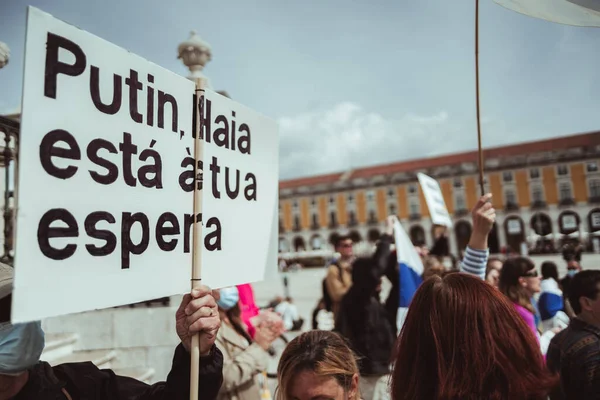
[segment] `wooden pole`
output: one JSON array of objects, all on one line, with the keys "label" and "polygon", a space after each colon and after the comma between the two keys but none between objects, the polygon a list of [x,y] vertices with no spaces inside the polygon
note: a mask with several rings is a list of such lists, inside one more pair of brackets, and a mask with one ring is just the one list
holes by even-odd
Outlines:
[{"label": "wooden pole", "polygon": [[476,88],[476,113],[477,127],[479,168],[479,179],[481,195],[485,195],[484,182],[484,174],[483,155],[481,135],[480,112],[479,83],[479,0],[475,0],[475,66]]},{"label": "wooden pole", "polygon": [[13,159],[14,165],[13,176],[14,182],[13,205],[13,211],[11,224],[12,230],[12,251],[14,252],[16,249],[16,225],[18,208],[19,190],[19,171],[20,159],[19,155],[20,137],[20,132],[16,130],[14,138],[14,152]]},{"label": "wooden pole", "polygon": [[[195,134],[194,145],[194,154],[195,164],[194,166],[195,176],[193,196],[193,213],[194,217],[202,213],[202,193],[198,188],[199,171],[197,167],[198,161],[202,159],[203,149],[203,141],[200,140],[201,134],[201,121],[200,114],[204,101],[204,95],[205,81],[202,79],[196,79],[195,99],[194,110],[196,123],[194,127]],[[202,224],[194,220],[192,236],[193,235],[191,289],[201,286]],[[200,345],[199,335],[192,336],[191,351],[190,400],[198,400],[199,394]]]},{"label": "wooden pole", "polygon": [[9,186],[10,182],[10,172],[9,168],[11,163],[12,153],[10,146],[11,129],[6,128],[4,134],[4,152],[3,152],[5,168],[4,206],[3,218],[4,220],[4,253],[2,258],[5,263],[12,265],[10,261],[10,247],[13,242],[11,238],[8,237],[12,235],[11,228],[10,198]]}]

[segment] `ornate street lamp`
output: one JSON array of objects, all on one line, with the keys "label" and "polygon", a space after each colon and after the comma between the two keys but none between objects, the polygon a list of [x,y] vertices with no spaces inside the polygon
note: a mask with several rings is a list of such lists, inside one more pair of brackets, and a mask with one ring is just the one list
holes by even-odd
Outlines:
[{"label": "ornate street lamp", "polygon": [[211,88],[210,82],[203,72],[205,66],[212,58],[211,46],[193,31],[192,32],[189,38],[178,46],[178,58],[182,60],[185,66],[189,69],[191,73],[188,77],[188,79],[193,80],[200,78],[204,79],[207,83],[207,87]]},{"label": "ornate street lamp", "polygon": [[10,55],[10,50],[8,46],[4,43],[0,41],[0,69],[7,65],[9,61]]}]

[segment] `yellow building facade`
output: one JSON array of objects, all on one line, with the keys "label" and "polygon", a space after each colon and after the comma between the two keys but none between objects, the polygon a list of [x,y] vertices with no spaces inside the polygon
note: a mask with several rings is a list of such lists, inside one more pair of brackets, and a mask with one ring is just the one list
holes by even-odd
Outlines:
[{"label": "yellow building facade", "polygon": [[[470,211],[478,200],[479,194],[477,152],[469,152],[427,159],[402,162],[280,182],[279,219],[279,248],[281,252],[330,249],[335,237],[342,234],[352,236],[355,242],[374,241],[378,238],[388,215],[397,215],[404,227],[415,244],[433,245],[433,228],[423,194],[415,176],[421,172],[438,179],[448,209],[454,220],[454,228],[448,233],[452,254],[459,254],[466,246],[471,230]],[[592,250],[595,236],[600,237],[600,131],[485,150],[485,190],[493,195],[492,202],[497,211],[497,222],[490,238],[490,249],[494,254],[508,249],[520,253],[525,243],[531,251],[556,252],[566,240],[580,240]]]}]

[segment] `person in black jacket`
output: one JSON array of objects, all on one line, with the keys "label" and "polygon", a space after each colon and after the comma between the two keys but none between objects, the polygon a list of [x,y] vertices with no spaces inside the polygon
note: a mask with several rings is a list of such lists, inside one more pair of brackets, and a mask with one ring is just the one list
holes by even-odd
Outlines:
[{"label": "person in black jacket", "polygon": [[388,319],[392,328],[393,332],[397,332],[397,315],[400,302],[400,288],[399,265],[396,250],[393,250],[388,257],[386,268],[384,273],[386,277],[391,283],[391,287],[385,302],[385,307]]},{"label": "person in black jacket", "polygon": [[569,300],[570,284],[575,275],[582,270],[581,261],[581,257],[583,249],[582,245],[576,246],[572,244],[566,244],[563,249],[563,258],[567,264],[567,275],[559,281],[563,294],[564,311],[569,317],[574,318],[575,316],[571,308]]},{"label": "person in black jacket", "polygon": [[203,286],[184,296],[176,315],[176,331],[182,342],[175,350],[172,368],[165,382],[148,385],[131,378],[118,376],[112,370],[101,370],[90,362],[64,364],[52,367],[47,363],[38,361],[44,346],[44,336],[40,322],[13,325],[9,323],[10,315],[12,280],[12,267],[0,263],[0,400],[76,400],[83,399],[110,400],[190,400],[190,358],[191,336],[200,333],[200,366],[199,379],[200,385],[199,398],[206,400],[216,399],[222,380],[223,356],[214,343],[220,322],[217,306],[209,288]]},{"label": "person in black jacket", "polygon": [[352,348],[359,357],[359,368],[361,376],[361,389],[363,398],[368,399],[372,398],[374,387],[378,379],[382,376],[388,374],[395,337],[385,307],[380,303],[379,292],[381,288],[381,279],[386,269],[391,249],[394,217],[390,217],[387,221],[386,231],[381,237],[377,245],[377,249],[372,257],[359,258],[354,261],[352,271],[352,278],[353,284],[342,300],[339,313],[336,319],[335,330],[347,338]]}]

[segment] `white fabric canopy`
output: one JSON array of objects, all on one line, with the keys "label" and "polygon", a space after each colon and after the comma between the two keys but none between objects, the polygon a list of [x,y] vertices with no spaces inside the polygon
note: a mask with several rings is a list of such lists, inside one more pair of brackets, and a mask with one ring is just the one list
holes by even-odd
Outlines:
[{"label": "white fabric canopy", "polygon": [[600,0],[493,0],[498,4],[509,9],[529,16],[567,25],[591,27],[600,27]]}]

